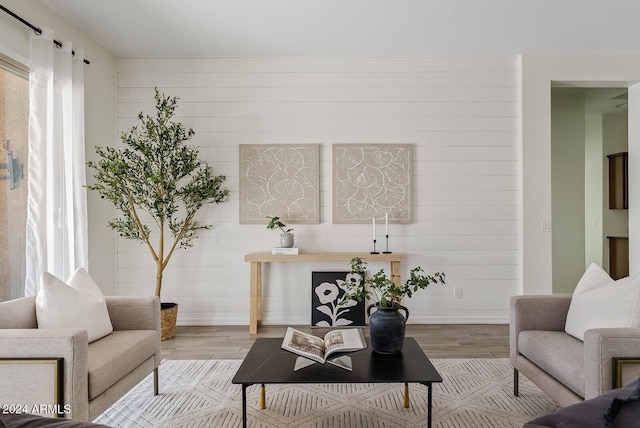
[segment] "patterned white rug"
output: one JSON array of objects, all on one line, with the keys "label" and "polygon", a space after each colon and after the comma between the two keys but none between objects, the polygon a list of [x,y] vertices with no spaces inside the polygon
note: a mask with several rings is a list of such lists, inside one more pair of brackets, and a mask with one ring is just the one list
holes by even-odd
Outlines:
[{"label": "patterned white rug", "polygon": [[[267,410],[258,410],[259,386],[248,387],[248,426],[255,428],[308,427],[339,428],[372,427],[411,427],[426,426],[427,404],[427,387],[410,383],[411,408],[403,408],[403,384],[319,384],[314,385],[267,385]],[[241,386],[230,384],[241,360],[164,360],[159,369],[160,394],[154,398],[152,391],[152,375],[148,377],[94,421],[116,427],[242,427]],[[557,404],[521,375],[520,397],[514,397],[512,391],[512,368],[507,359],[437,359],[432,361],[445,381],[433,386],[433,426],[441,428],[520,427],[527,421],[557,409]]]}]

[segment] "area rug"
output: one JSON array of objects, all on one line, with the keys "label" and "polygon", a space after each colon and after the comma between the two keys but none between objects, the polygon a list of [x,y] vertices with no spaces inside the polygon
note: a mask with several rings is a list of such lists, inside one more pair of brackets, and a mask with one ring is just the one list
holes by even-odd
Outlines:
[{"label": "area rug", "polygon": [[[311,385],[267,385],[267,409],[258,409],[260,389],[258,385],[247,388],[248,427],[257,428],[307,427],[340,428],[373,427],[377,428],[426,426],[427,408],[427,387],[410,383],[410,408],[403,407],[403,384],[315,384]],[[148,377],[97,418],[95,422],[117,427],[242,427],[242,409],[241,386],[230,383],[240,364],[241,360],[164,360],[159,369],[160,395],[153,397],[152,374]],[[441,428],[521,427],[526,421],[553,411],[559,406],[522,375],[519,398],[513,396],[512,376],[513,370],[507,359],[437,359],[432,361],[445,381],[433,387],[433,426]]]}]

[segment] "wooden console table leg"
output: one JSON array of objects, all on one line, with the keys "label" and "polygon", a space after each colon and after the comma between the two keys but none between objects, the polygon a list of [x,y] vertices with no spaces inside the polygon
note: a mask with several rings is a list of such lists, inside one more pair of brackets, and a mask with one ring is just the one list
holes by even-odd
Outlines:
[{"label": "wooden console table leg", "polygon": [[390,273],[392,280],[395,285],[399,287],[401,285],[400,270],[400,261],[391,261],[390,264]]},{"label": "wooden console table leg", "polygon": [[257,334],[258,330],[258,324],[262,317],[261,310],[262,312],[262,295],[261,290],[262,286],[261,271],[261,262],[251,262],[250,285],[250,324],[249,326],[250,334]]},{"label": "wooden console table leg", "polygon": [[263,306],[262,279],[261,271],[262,263],[260,263],[258,269],[258,277],[257,286],[258,290],[257,311],[257,326],[260,327],[262,323],[263,308],[261,307]]}]

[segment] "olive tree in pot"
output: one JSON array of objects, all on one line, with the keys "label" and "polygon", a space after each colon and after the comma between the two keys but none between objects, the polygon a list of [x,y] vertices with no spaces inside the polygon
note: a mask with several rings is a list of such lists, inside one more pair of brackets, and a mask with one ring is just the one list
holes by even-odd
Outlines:
[{"label": "olive tree in pot", "polygon": [[[227,202],[230,190],[222,186],[227,177],[220,175],[215,175],[212,168],[206,161],[199,159],[199,148],[186,143],[194,136],[194,131],[180,123],[172,120],[177,104],[177,97],[170,97],[160,93],[156,87],[155,92],[156,110],[154,115],[138,114],[139,123],[121,135],[123,147],[95,147],[100,160],[86,163],[94,172],[95,184],[86,186],[112,202],[117,209],[118,216],[108,222],[108,226],[125,238],[138,241],[147,247],[156,265],[155,295],[160,297],[163,281],[163,272],[176,249],[191,247],[200,230],[209,229],[212,225],[199,223],[195,218],[197,211],[206,204]],[[174,337],[177,312],[177,303],[162,303],[162,340]]]}]

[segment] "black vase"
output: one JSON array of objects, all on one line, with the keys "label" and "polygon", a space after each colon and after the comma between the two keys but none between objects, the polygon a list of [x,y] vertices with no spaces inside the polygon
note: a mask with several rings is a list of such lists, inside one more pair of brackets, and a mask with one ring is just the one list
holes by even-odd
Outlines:
[{"label": "black vase", "polygon": [[[368,306],[367,311],[369,318],[369,327],[372,349],[376,352],[383,354],[394,354],[400,352],[403,347],[405,332],[405,326],[409,316],[409,312],[406,307],[399,305],[395,305],[392,307],[380,307],[377,302]],[[405,312],[404,317],[399,311],[401,310]],[[371,313],[371,309],[376,308],[375,312]]]}]

